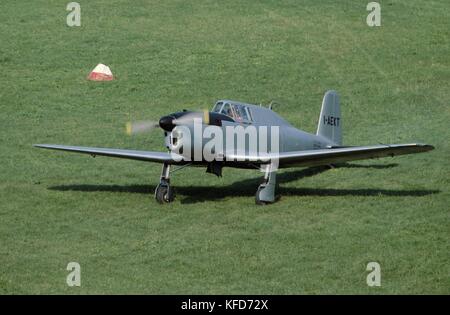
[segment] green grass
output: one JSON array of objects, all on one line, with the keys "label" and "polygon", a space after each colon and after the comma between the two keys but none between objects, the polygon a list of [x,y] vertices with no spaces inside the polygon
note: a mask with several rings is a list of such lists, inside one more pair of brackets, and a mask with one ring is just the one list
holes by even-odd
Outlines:
[{"label": "green grass", "polygon": [[[450,293],[449,273],[449,216],[450,26],[448,1],[382,1],[382,27],[370,28],[365,24],[367,1],[236,1],[167,1],[81,0],[82,27],[66,27],[65,3],[54,0],[17,1],[3,0],[0,6],[0,148],[0,294],[76,293],[319,294]],[[224,177],[218,179],[201,169],[185,169],[172,175],[177,194],[174,204],[160,206],[154,201],[152,193],[159,179],[161,165],[33,149],[32,143],[51,143],[156,150],[164,150],[160,133],[129,138],[123,132],[127,120],[153,119],[184,108],[200,109],[211,106],[216,99],[226,98],[256,103],[276,100],[282,104],[275,109],[297,127],[314,132],[323,95],[327,89],[337,89],[341,95],[345,143],[354,145],[415,142],[433,143],[437,150],[424,154],[361,162],[337,169],[293,169],[280,172],[280,200],[275,204],[261,208],[254,204],[254,195],[261,172],[224,169]],[[110,65],[118,80],[106,83],[87,82],[86,75],[99,62]],[[82,287],[72,289],[66,285],[66,266],[71,260],[81,263]],[[371,288],[366,285],[366,264],[372,260],[381,263],[382,287]]]}]

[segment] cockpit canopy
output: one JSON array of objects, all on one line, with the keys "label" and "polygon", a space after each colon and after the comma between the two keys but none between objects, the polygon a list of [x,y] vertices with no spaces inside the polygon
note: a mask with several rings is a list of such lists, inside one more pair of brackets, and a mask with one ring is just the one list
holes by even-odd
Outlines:
[{"label": "cockpit canopy", "polygon": [[250,123],[253,121],[250,108],[242,104],[238,104],[227,101],[218,101],[213,108],[212,112],[214,112],[222,114],[232,118],[233,119],[238,122]]}]

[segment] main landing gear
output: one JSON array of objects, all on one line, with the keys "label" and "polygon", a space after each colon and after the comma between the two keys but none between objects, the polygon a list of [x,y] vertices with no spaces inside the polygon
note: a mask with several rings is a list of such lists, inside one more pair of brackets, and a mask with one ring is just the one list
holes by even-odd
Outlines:
[{"label": "main landing gear", "polygon": [[[269,204],[275,202],[276,176],[276,172],[271,164],[264,165],[265,171],[264,180],[262,184],[260,184],[256,193],[255,200],[256,204],[261,205]],[[155,198],[158,203],[162,204],[169,203],[173,201],[175,196],[173,189],[170,185],[170,164],[165,163],[163,166],[160,179],[160,182],[156,188],[155,193]]]},{"label": "main landing gear", "polygon": [[273,166],[270,164],[268,164],[264,166],[265,168],[265,174],[263,183],[259,186],[257,191],[255,200],[256,204],[261,205],[272,203],[275,201],[276,176],[276,172],[273,170]]},{"label": "main landing gear", "polygon": [[173,189],[173,188],[170,187],[170,164],[164,163],[163,166],[161,175],[160,180],[160,182],[156,188],[155,193],[155,198],[159,204],[169,203],[173,201],[175,196]]}]

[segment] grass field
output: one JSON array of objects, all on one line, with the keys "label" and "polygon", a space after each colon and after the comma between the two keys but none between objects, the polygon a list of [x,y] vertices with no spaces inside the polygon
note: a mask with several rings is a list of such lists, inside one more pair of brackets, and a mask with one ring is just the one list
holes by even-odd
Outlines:
[{"label": "grass field", "polygon": [[[297,0],[231,1],[167,1],[81,0],[81,27],[66,26],[66,2],[53,0],[0,1],[0,126],[0,294],[41,293],[252,294],[349,294],[450,293],[449,242],[450,162],[449,132],[450,110],[450,8],[447,1],[381,1],[382,26],[370,28],[366,23],[368,1]],[[255,206],[254,197],[261,172],[226,169],[219,179],[201,169],[185,169],[173,174],[172,181],[178,195],[173,205],[158,205],[151,194],[159,179],[161,165],[32,149],[32,143],[51,143],[163,151],[163,138],[159,131],[136,137],[125,136],[124,125],[129,120],[153,119],[184,108],[199,109],[212,106],[216,99],[227,98],[253,103],[277,101],[276,111],[297,127],[314,132],[323,95],[327,89],[337,89],[341,97],[345,145],[422,142],[434,145],[436,150],[424,154],[360,162],[329,170],[318,168],[284,170],[279,175],[281,200],[267,207]],[[118,79],[107,83],[88,82],[85,76],[99,62],[108,64]],[[366,264],[372,261],[381,263],[381,287],[366,286]],[[81,265],[81,287],[66,286],[66,265],[73,260]]]}]

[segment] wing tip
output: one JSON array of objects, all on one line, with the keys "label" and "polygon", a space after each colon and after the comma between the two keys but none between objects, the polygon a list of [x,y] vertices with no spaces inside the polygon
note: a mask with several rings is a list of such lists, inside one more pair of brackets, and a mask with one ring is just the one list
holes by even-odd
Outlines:
[{"label": "wing tip", "polygon": [[415,144],[416,146],[421,148],[424,151],[430,151],[435,149],[436,148],[432,145],[422,143],[419,143]]}]

